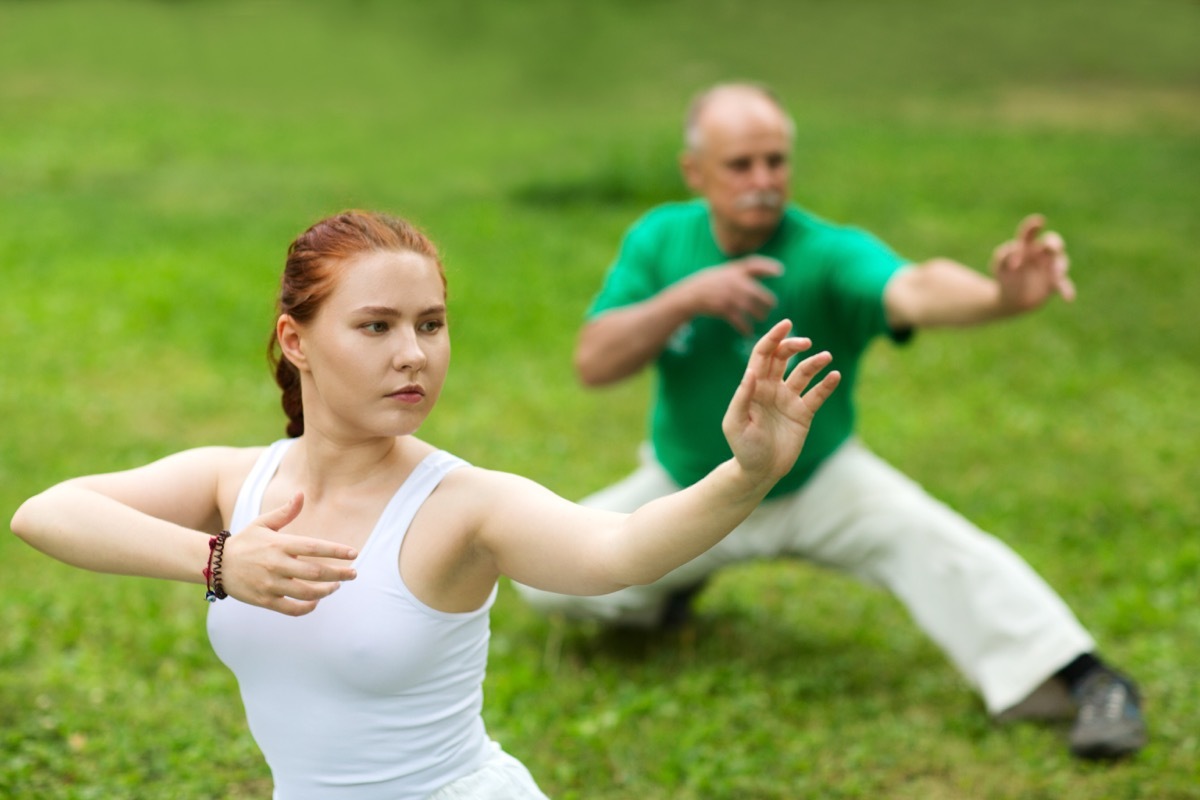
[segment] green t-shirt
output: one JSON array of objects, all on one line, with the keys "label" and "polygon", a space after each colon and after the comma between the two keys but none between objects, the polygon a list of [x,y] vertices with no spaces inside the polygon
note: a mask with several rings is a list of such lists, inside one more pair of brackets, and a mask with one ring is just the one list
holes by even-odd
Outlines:
[{"label": "green t-shirt", "polygon": [[[882,300],[885,283],[907,262],[866,231],[831,224],[793,206],[787,209],[777,233],[754,253],[781,261],[784,274],[761,281],[778,298],[778,304],[750,335],[744,337],[720,317],[697,317],[677,330],[657,360],[658,378],[650,419],[651,441],[657,458],[674,480],[685,486],[697,481],[732,455],[721,429],[722,417],[744,372],[752,345],[780,319],[792,319],[794,335],[812,338],[812,352],[828,350],[843,382],[818,413],[796,466],[773,488],[772,496],[796,490],[810,477],[820,463],[851,435],[854,427],[853,393],[861,354],[876,335],[888,335],[901,342],[908,334],[888,330]],[[659,206],[644,216],[627,232],[616,259],[589,311],[588,317],[648,299],[666,287],[698,271],[730,260],[713,239],[707,203],[701,200]]]}]

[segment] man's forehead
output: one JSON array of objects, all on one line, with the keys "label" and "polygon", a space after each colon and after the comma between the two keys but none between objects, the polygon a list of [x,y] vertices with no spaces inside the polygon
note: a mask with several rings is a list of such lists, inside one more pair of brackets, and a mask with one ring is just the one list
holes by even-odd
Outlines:
[{"label": "man's forehead", "polygon": [[791,141],[785,126],[776,121],[747,119],[726,120],[725,124],[715,124],[705,129],[703,149],[708,150],[710,154],[724,161],[774,154],[787,154],[791,148]]},{"label": "man's forehead", "polygon": [[748,141],[754,139],[764,140],[770,138],[779,139],[786,147],[790,139],[786,115],[770,101],[763,97],[743,94],[715,100],[705,108],[698,120],[698,124],[705,140],[713,143],[720,141],[729,144],[742,140]]},{"label": "man's forehead", "polygon": [[705,101],[698,113],[698,119],[703,124],[712,120],[735,117],[754,117],[775,118],[783,116],[784,112],[772,98],[761,92],[741,87],[731,87],[725,89],[714,91]]}]

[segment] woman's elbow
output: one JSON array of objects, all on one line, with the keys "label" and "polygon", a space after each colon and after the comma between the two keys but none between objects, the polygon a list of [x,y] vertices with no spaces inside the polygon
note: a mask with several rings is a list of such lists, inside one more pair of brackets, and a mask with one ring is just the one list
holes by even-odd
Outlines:
[{"label": "woman's elbow", "polygon": [[67,501],[60,493],[60,484],[43,491],[25,500],[15,511],[10,521],[10,529],[17,536],[35,548],[41,533],[51,528],[56,510],[61,508]]},{"label": "woman's elbow", "polygon": [[39,494],[27,500],[17,508],[10,521],[10,529],[16,536],[29,543],[37,528],[36,521],[39,515],[37,510],[43,501],[43,495]]}]

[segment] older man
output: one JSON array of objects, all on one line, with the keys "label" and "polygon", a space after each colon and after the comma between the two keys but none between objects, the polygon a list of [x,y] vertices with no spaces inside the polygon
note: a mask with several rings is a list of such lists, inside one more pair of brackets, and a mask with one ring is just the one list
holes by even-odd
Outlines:
[{"label": "older man", "polygon": [[817,417],[799,462],[746,522],[715,548],[651,586],[630,588],[598,598],[566,597],[519,587],[529,603],[544,611],[623,624],[657,626],[677,621],[708,576],[724,565],[763,557],[800,556],[850,573],[891,591],[983,697],[989,712],[1003,720],[1075,714],[1069,740],[1072,753],[1085,758],[1114,758],[1134,753],[1147,741],[1136,685],[1095,656],[1095,643],[1057,594],[1013,551],[932,497],[869,450],[854,434],[853,390],[863,350],[878,335],[903,343],[917,328],[981,324],[1034,310],[1058,295],[1073,300],[1063,240],[1034,215],[1021,222],[1016,237],[995,249],[990,277],[946,258],[908,262],[867,232],[826,222],[788,202],[793,121],[768,89],[754,84],[723,84],[699,94],[687,116],[681,171],[698,199],[654,208],[629,230],[579,337],[575,362],[583,383],[595,387],[621,380],[653,364],[659,372],[650,435],[640,468],[626,479],[583,502],[621,512],[696,481],[729,455],[720,425],[726,399],[742,375],[748,348],[760,332],[781,319],[791,318],[798,332],[832,353],[844,383]]}]

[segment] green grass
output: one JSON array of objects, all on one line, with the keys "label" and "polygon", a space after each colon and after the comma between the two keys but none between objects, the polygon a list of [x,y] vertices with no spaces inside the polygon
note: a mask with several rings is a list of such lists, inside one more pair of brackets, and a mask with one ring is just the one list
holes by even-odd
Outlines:
[{"label": "green grass", "polygon": [[[283,432],[263,354],[283,247],[313,219],[346,206],[384,209],[414,218],[443,246],[449,272],[455,363],[442,403],[422,435],[475,463],[525,474],[576,498],[628,471],[642,430],[647,379],[598,393],[579,389],[569,367],[576,326],[625,226],[652,202],[683,196],[673,165],[682,110],[692,91],[714,80],[751,76],[775,85],[797,116],[796,198],[823,215],[867,227],[913,258],[943,253],[979,265],[1026,211],[1041,210],[1068,239],[1081,298],[1023,320],[966,332],[923,333],[912,348],[872,350],[861,387],[863,433],[877,451],[1016,548],[1057,588],[1101,642],[1103,653],[1139,677],[1146,695],[1153,742],[1136,760],[1111,766],[1076,763],[1065,754],[1061,727],[991,725],[976,698],[889,596],[802,563],[746,565],[723,574],[703,596],[695,629],[657,641],[537,618],[504,583],[496,609],[486,711],[489,729],[558,798],[1200,798],[1200,702],[1194,676],[1200,656],[1200,557],[1196,398],[1199,394],[1200,6],[1184,0],[894,3],[554,2],[0,2],[0,513],[67,475],[126,467],[192,445],[265,443]],[[0,796],[20,798],[265,798],[270,779],[245,726],[234,681],[209,650],[196,587],[92,575],[58,565],[9,537],[0,538]]]}]

